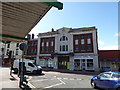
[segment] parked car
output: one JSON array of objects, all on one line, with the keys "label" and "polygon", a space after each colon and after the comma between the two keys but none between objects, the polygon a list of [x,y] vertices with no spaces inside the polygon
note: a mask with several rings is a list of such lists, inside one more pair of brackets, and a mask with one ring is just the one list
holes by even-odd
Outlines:
[{"label": "parked car", "polygon": [[106,72],[111,71],[111,68],[109,67],[101,67],[100,72]]},{"label": "parked car", "polygon": [[[36,74],[37,73],[41,74],[42,73],[42,69],[41,66],[38,66],[36,65],[31,61],[24,59],[23,62],[24,63],[26,70],[25,68],[25,73],[29,73],[27,72],[32,73]],[[18,66],[22,66],[20,64],[22,63],[22,59],[16,59],[18,60],[14,60],[13,65],[13,67],[14,73],[18,73],[20,67]]]},{"label": "parked car", "polygon": [[120,90],[120,72],[102,72],[104,73],[100,73],[99,75],[94,76],[91,80],[91,86],[94,88],[99,88],[108,89],[112,90],[110,89],[115,90]]}]

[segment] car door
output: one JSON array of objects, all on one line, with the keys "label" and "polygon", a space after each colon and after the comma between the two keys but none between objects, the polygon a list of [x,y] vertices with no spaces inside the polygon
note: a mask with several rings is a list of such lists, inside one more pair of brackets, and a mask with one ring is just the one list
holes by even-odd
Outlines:
[{"label": "car door", "polygon": [[109,83],[111,79],[111,73],[103,73],[103,74],[100,78],[101,88],[109,88],[109,84],[111,83]]},{"label": "car door", "polygon": [[105,82],[108,82],[111,77],[111,73],[103,73],[99,75],[98,76],[96,82],[97,86],[101,88],[107,88],[107,83]]},{"label": "car door", "polygon": [[118,74],[114,73],[113,73],[110,79],[109,79],[105,81],[107,89],[108,88],[114,88],[118,81]]},{"label": "car door", "polygon": [[28,62],[27,69],[27,71],[32,72],[33,72],[34,68],[34,65],[32,63]]}]

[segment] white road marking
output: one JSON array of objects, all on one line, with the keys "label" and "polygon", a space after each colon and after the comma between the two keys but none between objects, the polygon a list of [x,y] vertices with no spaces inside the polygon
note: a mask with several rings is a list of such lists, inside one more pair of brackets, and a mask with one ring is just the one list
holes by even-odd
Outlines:
[{"label": "white road marking", "polygon": [[56,84],[49,86],[43,88],[50,88],[61,85],[61,84],[65,84],[66,83],[61,80],[62,79],[57,78],[61,83]]},{"label": "white road marking", "polygon": [[64,84],[66,83],[61,80],[61,79],[57,79]]},{"label": "white road marking", "polygon": [[30,81],[32,82],[36,82],[40,81],[43,82],[41,81],[51,80],[55,80],[53,79],[39,79],[41,80]]},{"label": "white road marking", "polygon": [[68,80],[68,78],[64,78],[62,79]]},{"label": "white road marking", "polygon": [[56,78],[59,79],[63,79],[61,78]]}]

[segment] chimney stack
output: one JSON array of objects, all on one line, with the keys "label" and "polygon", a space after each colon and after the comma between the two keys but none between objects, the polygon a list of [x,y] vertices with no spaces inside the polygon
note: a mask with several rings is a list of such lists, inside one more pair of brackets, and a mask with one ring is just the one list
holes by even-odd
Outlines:
[{"label": "chimney stack", "polygon": [[54,29],[52,27],[52,32],[54,32]]},{"label": "chimney stack", "polygon": [[34,39],[34,34],[32,34],[32,39]]}]

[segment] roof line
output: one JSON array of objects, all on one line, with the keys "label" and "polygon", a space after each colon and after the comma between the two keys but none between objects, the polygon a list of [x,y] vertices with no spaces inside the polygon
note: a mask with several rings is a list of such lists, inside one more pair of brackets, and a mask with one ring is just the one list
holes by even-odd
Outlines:
[{"label": "roof line", "polygon": [[63,3],[59,2],[44,2],[55,7],[59,9],[57,10],[62,10],[63,8]]},{"label": "roof line", "polygon": [[29,40],[26,38],[20,37],[9,35],[4,34],[0,34],[0,37],[4,37],[17,39],[22,40]]}]

